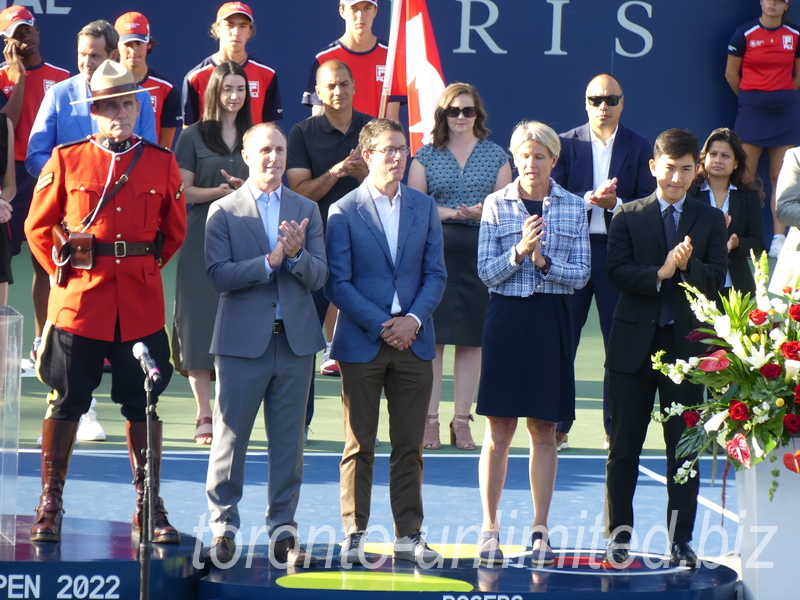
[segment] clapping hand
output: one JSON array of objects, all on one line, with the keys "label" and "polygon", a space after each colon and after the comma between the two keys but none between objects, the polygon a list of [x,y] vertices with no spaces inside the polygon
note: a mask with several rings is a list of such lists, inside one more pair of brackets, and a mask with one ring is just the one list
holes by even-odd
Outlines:
[{"label": "clapping hand", "polygon": [[228,184],[233,191],[239,188],[244,184],[244,180],[240,178],[229,175],[224,169],[221,169],[221,173],[226,180]]},{"label": "clapping hand", "polygon": [[294,259],[301,250],[305,235],[305,230],[309,222],[308,217],[299,224],[293,220],[290,222],[284,221],[280,224],[278,234],[279,242],[283,249],[286,257]]},{"label": "clapping hand", "polygon": [[516,246],[517,251],[517,255],[520,259],[518,262],[526,255],[532,255],[538,248],[539,242],[544,233],[544,229],[545,225],[542,217],[538,215],[531,215],[524,222],[522,233],[522,238]]},{"label": "clapping hand", "polygon": [[617,203],[616,188],[617,190],[617,179],[616,177],[606,181],[602,184],[590,195],[589,200],[591,204],[595,205],[607,210],[613,210]]},{"label": "clapping hand", "polygon": [[471,206],[464,204],[460,205],[456,210],[456,216],[452,218],[460,220],[479,220],[481,219],[483,204],[478,202],[478,204]]}]

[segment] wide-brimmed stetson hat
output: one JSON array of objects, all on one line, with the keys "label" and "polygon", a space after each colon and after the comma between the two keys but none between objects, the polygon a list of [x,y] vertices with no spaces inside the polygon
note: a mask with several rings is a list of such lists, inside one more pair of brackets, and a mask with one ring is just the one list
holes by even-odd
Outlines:
[{"label": "wide-brimmed stetson hat", "polygon": [[148,91],[157,89],[157,87],[141,88],[135,83],[135,79],[132,73],[119,63],[111,60],[105,60],[92,75],[90,83],[91,97],[70,102],[70,105],[123,96],[142,91]]}]

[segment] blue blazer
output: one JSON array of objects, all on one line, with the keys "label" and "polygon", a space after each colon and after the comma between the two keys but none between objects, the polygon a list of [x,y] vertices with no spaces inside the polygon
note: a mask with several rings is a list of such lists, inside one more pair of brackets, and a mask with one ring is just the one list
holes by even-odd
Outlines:
[{"label": "blue blazer", "polygon": [[[74,101],[89,98],[89,88],[83,76],[79,74],[56,84],[48,89],[40,106],[30,134],[27,155],[25,163],[26,169],[31,175],[38,178],[45,164],[50,157],[54,148],[59,145],[85,138],[97,132],[96,122],[90,116],[90,103],[86,102],[74,105],[69,104]],[[157,144],[155,120],[150,93],[143,90],[136,94],[139,101],[139,111],[134,128],[134,134]]]},{"label": "blue blazer", "polygon": [[401,184],[401,207],[396,258],[394,264],[380,218],[365,182],[331,206],[327,223],[326,246],[329,274],[325,287],[325,295],[340,311],[332,343],[331,358],[345,362],[366,363],[374,359],[384,342],[381,337],[382,324],[390,319],[393,295],[397,291],[403,316],[411,312],[420,319],[422,326],[410,349],[421,360],[432,360],[436,353],[432,315],[444,292],[447,276],[444,262],[441,224],[435,203],[432,198]]},{"label": "blue blazer", "polygon": [[[650,174],[649,163],[653,156],[651,143],[644,137],[632,131],[620,123],[614,142],[609,171],[609,178],[618,177],[617,196],[624,202],[648,196],[654,192],[656,186],[654,177]],[[558,161],[550,176],[562,187],[573,194],[583,197],[586,192],[594,189],[593,161],[590,128],[588,123],[560,135],[562,147]],[[605,210],[606,229],[609,227],[613,213]]]}]

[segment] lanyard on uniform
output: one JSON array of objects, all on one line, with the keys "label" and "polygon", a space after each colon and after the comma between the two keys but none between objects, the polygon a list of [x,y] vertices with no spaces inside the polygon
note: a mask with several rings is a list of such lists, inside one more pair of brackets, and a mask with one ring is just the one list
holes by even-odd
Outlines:
[{"label": "lanyard on uniform", "polygon": [[93,211],[82,219],[79,231],[84,231],[90,227],[102,208],[106,206],[110,201],[128,180],[133,169],[143,153],[144,149],[144,143],[140,140],[135,147],[134,153],[131,161],[125,172],[116,182],[113,188],[106,194],[113,175],[115,161],[113,152],[110,162],[108,177],[105,186],[99,202]]}]

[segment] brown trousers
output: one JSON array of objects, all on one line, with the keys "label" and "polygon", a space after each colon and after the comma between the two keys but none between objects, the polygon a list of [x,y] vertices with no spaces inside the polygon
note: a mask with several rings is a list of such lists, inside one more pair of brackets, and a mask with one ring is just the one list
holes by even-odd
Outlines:
[{"label": "brown trousers", "polygon": [[382,390],[386,395],[389,417],[389,434],[392,448],[390,458],[390,497],[396,537],[404,537],[419,530],[423,520],[423,511],[421,491],[423,466],[422,444],[433,379],[432,361],[421,360],[409,349],[401,351],[382,343],[381,349],[373,360],[367,363],[355,363],[339,362],[342,380],[344,425],[346,438],[343,456],[340,466],[340,499],[343,523],[346,535],[366,529],[369,522],[374,460],[374,448],[378,425]]}]

